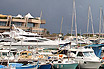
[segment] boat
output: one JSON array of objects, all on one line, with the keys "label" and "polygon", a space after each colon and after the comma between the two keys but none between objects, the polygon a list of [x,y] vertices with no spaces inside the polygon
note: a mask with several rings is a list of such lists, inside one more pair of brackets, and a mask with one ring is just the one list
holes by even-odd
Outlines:
[{"label": "boat", "polygon": [[9,65],[10,69],[31,69],[36,68],[37,69],[38,67],[38,62],[33,63],[35,62],[31,63],[32,64],[25,64],[25,65],[21,63],[9,63]]},{"label": "boat", "polygon": [[7,66],[1,65],[0,64],[0,69],[7,69]]},{"label": "boat", "polygon": [[18,51],[12,51],[12,50],[11,48],[10,57],[9,54],[9,50],[8,50],[2,49],[4,50],[0,50],[0,63],[3,64],[7,65],[8,61],[8,57],[10,62],[14,62],[15,57],[15,53]]},{"label": "boat", "polygon": [[[58,54],[65,54],[71,58],[73,58],[74,60],[77,61],[79,64],[78,66],[79,68],[82,68],[82,69],[85,68],[86,69],[87,68],[87,69],[98,69],[100,66],[101,65],[101,61],[100,58],[98,57],[99,56],[99,52],[98,51],[100,51],[100,50],[97,50],[97,52],[96,53],[94,53],[95,51],[93,50],[93,48],[85,48],[85,47],[73,47],[72,49],[70,45],[68,45],[61,48],[60,48],[60,50],[57,52]],[[95,54],[98,54],[98,56],[96,56]],[[97,47],[95,46],[95,47]],[[98,48],[99,49],[99,48]],[[96,49],[95,49],[96,50]]]},{"label": "boat", "polygon": [[[35,46],[42,47],[49,48],[47,47],[51,48],[49,47],[56,48],[61,44],[69,43],[71,41],[67,41],[61,40],[62,41],[58,40],[52,40],[45,38],[44,38],[37,34],[29,32],[26,32],[19,28],[16,28],[13,24],[14,30],[9,31],[11,32],[5,32],[1,34],[6,38],[8,38],[8,40],[7,41],[3,38],[2,42],[1,40],[0,43],[0,44],[7,47],[10,46],[10,42],[11,42],[9,39],[9,37],[13,36],[12,37],[12,45],[11,43],[12,47],[16,47],[16,48],[20,49],[25,46],[27,49],[27,46],[32,46],[37,47]],[[72,44],[76,45],[73,43],[72,43]]]},{"label": "boat", "polygon": [[43,64],[39,64],[38,69],[51,69],[51,64],[45,64],[47,63]]},{"label": "boat", "polygon": [[90,48],[85,48],[87,49],[80,47],[82,48],[74,49],[69,49],[70,56],[75,58],[75,60],[79,62],[79,68],[83,68],[94,69],[98,69],[100,67],[101,63],[101,62],[100,58],[95,55],[94,50]]},{"label": "boat", "polygon": [[94,44],[90,45],[84,47],[86,48],[92,48],[93,49],[96,56],[100,58],[101,58],[101,64],[100,68],[104,68],[104,44]]},{"label": "boat", "polygon": [[75,62],[77,61],[70,59],[72,58],[69,58],[66,56],[62,54],[59,54],[59,59],[57,61],[55,60],[52,61],[53,67],[55,69],[76,69],[77,65],[78,67],[78,62]]},{"label": "boat", "polygon": [[31,63],[33,61],[38,61],[38,56],[37,59],[35,55],[34,57],[34,53],[32,51],[24,50],[26,51],[22,51],[17,53],[17,55],[16,59],[17,57],[16,62],[22,62],[29,63],[30,62]]}]

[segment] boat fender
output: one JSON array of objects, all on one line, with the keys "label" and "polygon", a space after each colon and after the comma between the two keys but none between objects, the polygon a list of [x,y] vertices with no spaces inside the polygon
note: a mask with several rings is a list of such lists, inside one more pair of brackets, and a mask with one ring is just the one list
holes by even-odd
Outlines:
[{"label": "boat fender", "polygon": [[61,65],[61,68],[63,68],[63,65]]},{"label": "boat fender", "polygon": [[39,58],[43,58],[43,55],[39,55]]},{"label": "boat fender", "polygon": [[63,55],[61,54],[59,54],[59,58],[63,58]]}]

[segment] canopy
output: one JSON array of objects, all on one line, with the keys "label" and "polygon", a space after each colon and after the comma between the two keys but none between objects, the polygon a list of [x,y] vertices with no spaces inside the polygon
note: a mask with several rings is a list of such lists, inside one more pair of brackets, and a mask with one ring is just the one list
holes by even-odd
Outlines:
[{"label": "canopy", "polygon": [[29,13],[24,17],[31,18],[35,18]]},{"label": "canopy", "polygon": [[92,47],[92,49],[93,49],[95,54],[97,57],[101,57],[102,48],[104,45],[104,44],[94,44],[86,46],[85,47],[85,48]]},{"label": "canopy", "polygon": [[91,44],[93,45],[84,46],[87,47],[103,47],[104,45],[104,44]]},{"label": "canopy", "polygon": [[22,15],[19,14],[15,17],[19,18],[23,18]]}]

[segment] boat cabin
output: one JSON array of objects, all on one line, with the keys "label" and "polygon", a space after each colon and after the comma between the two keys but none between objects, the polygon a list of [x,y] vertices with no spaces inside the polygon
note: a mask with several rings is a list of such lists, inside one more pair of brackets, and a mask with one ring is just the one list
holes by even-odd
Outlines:
[{"label": "boat cabin", "polygon": [[33,54],[31,51],[23,51],[21,52],[20,53],[20,58],[29,59],[31,59]]},{"label": "boat cabin", "polygon": [[91,49],[70,49],[69,52],[68,52],[70,57],[96,57],[96,55],[95,55],[93,50]]},{"label": "boat cabin", "polygon": [[[9,50],[0,50],[0,57],[3,56],[9,56]],[[10,56],[14,56],[16,52],[17,51],[11,51],[10,54]]]}]

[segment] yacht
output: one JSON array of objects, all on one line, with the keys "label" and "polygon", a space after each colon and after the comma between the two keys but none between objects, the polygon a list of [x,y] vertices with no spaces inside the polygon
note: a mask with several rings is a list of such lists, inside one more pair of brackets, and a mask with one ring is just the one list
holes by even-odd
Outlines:
[{"label": "yacht", "polygon": [[[48,47],[56,48],[61,44],[69,43],[69,41],[65,41],[61,40],[62,41],[56,40],[55,41],[45,38],[44,38],[37,34],[29,32],[26,32],[19,28],[16,28],[13,24],[14,29],[9,32],[5,32],[1,34],[5,37],[3,38],[10,39],[7,41],[4,40],[0,42],[1,45],[6,46],[10,46],[10,42],[12,41],[11,45],[14,46],[21,46],[19,47],[24,46],[32,46],[45,47],[47,48]],[[11,37],[13,38],[10,38]]]},{"label": "yacht", "polygon": [[87,49],[83,48],[80,48],[76,49],[69,49],[70,56],[75,58],[75,60],[79,62],[79,68],[83,68],[94,69],[98,69],[100,67],[101,63],[101,62],[100,58],[96,56],[93,50],[94,49],[88,48],[89,49],[85,48]]}]

